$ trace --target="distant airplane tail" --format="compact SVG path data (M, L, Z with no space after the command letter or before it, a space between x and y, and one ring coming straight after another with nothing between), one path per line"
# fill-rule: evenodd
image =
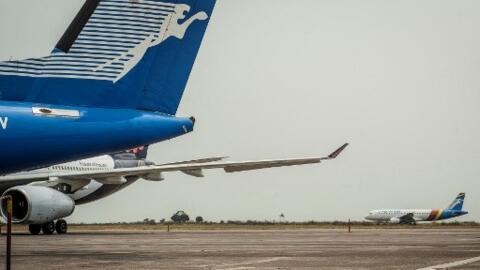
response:
M21 101L39 103L108 108L125 108L160 112L175 116L215 4L215 0L87 0L50 55L43 58L4 62L0 63L0 100Z
M148 154L148 150L149 146L147 145L145 146L143 146L128 150L126 151L129 153L130 153L134 154L137 159L146 159Z
M462 210L465 197L465 193L459 193L453 202L449 205L447 209L450 210L460 211Z
M119 160L144 160L147 158L149 145L145 145L147 146L143 146L112 154L111 155L114 159Z

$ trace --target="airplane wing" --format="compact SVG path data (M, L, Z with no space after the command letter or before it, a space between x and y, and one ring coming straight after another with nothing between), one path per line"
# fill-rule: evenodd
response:
M121 168L102 171L72 172L56 172L31 175L9 175L0 177L0 184L20 185L35 182L56 179L69 179L73 180L86 179L93 179L102 182L102 179L108 179L109 184L116 181L114 179L128 177L138 177L146 179L161 179L161 173L168 172L180 172L197 177L203 177L203 170L212 169L222 169L228 173L232 173L270 168L320 163L325 160L335 159L349 144L345 144L326 157L301 158L291 159L264 160L252 161L222 161L223 158L216 158L196 160L158 165L144 166L132 168Z
M406 223L411 224L409 223L414 223L417 221L414 218L414 213L409 213L407 214L406 214L400 217L398 217L400 221L400 223Z
M160 164L163 165L176 165L187 164L198 163L206 163L220 161L225 159L229 157L213 157L211 158L197 159L193 160L176 162L170 163Z

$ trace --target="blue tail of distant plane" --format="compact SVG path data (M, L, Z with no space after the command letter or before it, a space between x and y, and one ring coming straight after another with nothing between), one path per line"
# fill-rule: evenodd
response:
M109 108L121 108L154 111L175 115L185 88L216 1L212 0L87 0L84 5L51 54L43 58L4 62L0 63L0 100L78 106Z
M448 206L447 210L461 211L462 210L465 197L465 193L459 193L453 202Z

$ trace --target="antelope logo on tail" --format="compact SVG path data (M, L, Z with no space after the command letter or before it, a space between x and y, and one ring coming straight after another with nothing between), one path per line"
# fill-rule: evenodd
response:
M94 71L102 70L106 67L119 63L123 63L123 69L114 81L114 83L123 78L132 69L138 64L149 48L159 45L170 37L174 37L178 39L183 39L188 29L196 20L203 21L208 19L207 13L203 12L199 12L192 16L180 25L178 21L185 19L191 8L185 4L177 4L174 9L173 12L166 17L158 33L152 33L137 46L117 57L95 68Z

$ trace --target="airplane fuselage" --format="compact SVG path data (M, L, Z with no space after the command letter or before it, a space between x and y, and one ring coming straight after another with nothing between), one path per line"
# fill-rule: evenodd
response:
M380 210L376 210L370 211L368 216L364 218L371 221L384 222L389 222L396 218L410 214L413 214L413 219L416 221L435 221L444 220L452 218L461 216L469 213L465 211L450 210L446 209L382 209Z
M43 186L52 188L66 194L74 200L76 205L92 202L106 197L132 184L138 180L138 177L126 177L122 182L110 183L103 181L105 180L85 179L51 179L47 181L36 182L29 184L36 186ZM115 160L110 154L97 157L59 164L44 168L27 172L18 173L5 176L5 178L19 176L30 176L41 175L47 173L52 174L66 172L70 173L81 172L91 172L108 171L116 169L130 168L148 165L150 162L143 160L134 159L130 160ZM12 186L7 184L3 187L0 179L0 191L3 192Z
M194 124L192 120L187 118L179 118L159 113L125 109L108 109L43 105L28 103L0 102L0 148L2 152L0 156L0 175L41 168L57 164L123 150L166 140L191 132Z

